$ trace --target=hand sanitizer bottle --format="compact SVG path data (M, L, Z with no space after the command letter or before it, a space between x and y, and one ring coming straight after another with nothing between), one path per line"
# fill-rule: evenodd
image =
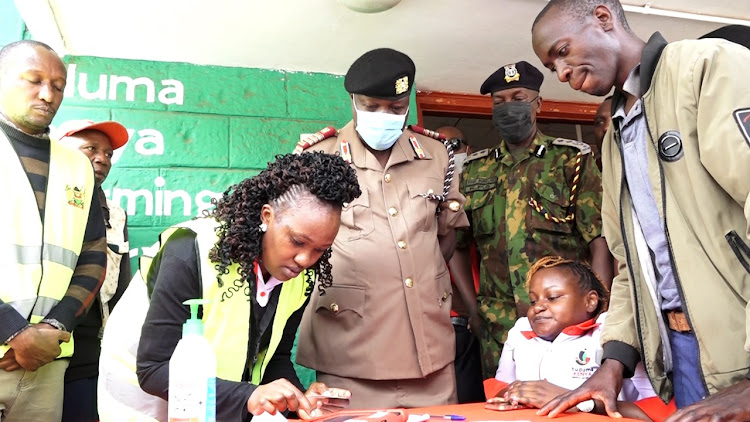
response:
M216 359L212 346L203 335L203 321L197 318L198 306L208 301L200 299L190 299L183 303L190 306L191 316L183 325L182 339L178 343L169 363L168 422L216 422L216 405L215 395L216 389Z

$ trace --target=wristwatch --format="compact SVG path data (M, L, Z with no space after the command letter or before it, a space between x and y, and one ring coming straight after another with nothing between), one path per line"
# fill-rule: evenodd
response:
M595 407L595 402L591 399L584 401L576 405L577 409L581 412L589 413L593 411Z

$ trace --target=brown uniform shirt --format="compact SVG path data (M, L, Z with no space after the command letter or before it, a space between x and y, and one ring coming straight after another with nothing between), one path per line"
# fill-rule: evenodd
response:
M333 246L333 284L322 297L315 289L301 322L297 362L319 371L344 377L377 380L422 378L453 363L455 352L454 334L449 315L451 304L451 285L447 267L439 248L438 237L456 228L469 226L462 207L458 213L445 209L436 217L437 202L419 195L431 191L441 194L448 163L448 155L442 143L406 130L393 146L385 169L363 144L350 121L335 137L327 139L308 149L341 155L341 139L346 140L350 148L352 166L356 171L362 195L343 209L340 230ZM465 201L459 192L456 178L450 188L448 200ZM413 135L426 155L420 160L409 140Z

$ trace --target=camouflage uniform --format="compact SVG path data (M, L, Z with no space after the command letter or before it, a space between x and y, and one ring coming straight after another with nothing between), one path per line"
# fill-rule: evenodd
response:
M504 141L496 148L479 151L466 159L459 189L466 197L465 209L471 221L471 230L459 230L458 247L466 248L475 240L480 256L480 285L478 295L478 308L482 321L481 343L484 378L494 377L503 344L518 315L516 303L529 301L525 280L528 269L538 258L550 255L559 255L567 258L588 261L590 257L588 243L601 234L601 203L602 199L601 176L589 153L582 156L580 181L574 209L570 209L570 197L578 147L553 144L554 138L538 132L526 156L515 162ZM553 216L562 218L574 211L575 217L572 222L558 223L549 220L528 204L532 197ZM544 154L535 154L541 146L545 148ZM572 141L582 147L586 145Z

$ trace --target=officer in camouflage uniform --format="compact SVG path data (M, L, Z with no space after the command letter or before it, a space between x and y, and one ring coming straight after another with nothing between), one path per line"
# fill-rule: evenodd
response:
M524 61L502 67L488 78L481 87L481 94L491 94L493 99L493 120L502 138L500 146L475 152L466 159L459 189L466 197L465 209L471 221L471 230L459 230L457 251L451 266L460 265L461 269L454 274L456 282L471 283L471 273L467 248L475 241L480 255L480 284L475 313L471 319L472 330L480 339L485 379L494 377L503 344L509 330L519 316L526 316L529 305L526 278L527 270L539 258L552 255L589 262L609 287L612 277L612 259L601 233L601 175L592 158L591 148L585 143L546 136L536 128L536 115L542 105L538 92L544 76L535 67Z

